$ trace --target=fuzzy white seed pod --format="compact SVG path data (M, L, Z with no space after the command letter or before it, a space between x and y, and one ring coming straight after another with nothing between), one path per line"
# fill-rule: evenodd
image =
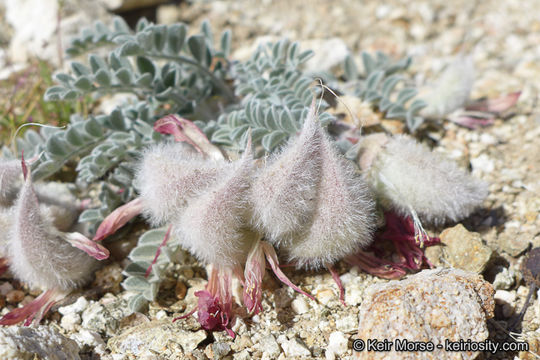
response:
M322 139L322 135L314 119L314 107L308 117L299 136L292 140L283 150L268 161L269 165L261 170L254 182L251 193L251 199L253 206L255 228L266 235L267 240L274 244L288 243L293 234L306 226L312 217L316 203L317 191L320 175L321 165L320 146Z
M18 160L11 160L7 161L0 161L0 206L7 207L12 205L17 196L17 191L21 184L20 178L21 180L20 161Z
M244 263L255 239L255 234L248 229L250 213L249 194L254 168L254 164L251 152L247 151L241 159L230 164L220 175L221 181L209 188L198 197L192 200L186 209L174 223L176 235L182 245L204 263L229 268Z
M165 143L151 147L144 152L135 180L140 190L140 197L143 204L144 214L153 226L160 226L169 222L185 208L189 200L216 182L227 162L217 160L204 160L202 156L187 149L185 144L179 143Z
M9 249L10 267L17 278L33 286L45 289L54 289L69 290L89 280L97 264L95 260L82 251L73 246L69 241L72 235L58 231L53 225L51 219L42 214L37 197L31 182L31 176L29 173L25 182L21 189L13 211L13 226L10 234Z
M317 122L317 128L321 135L320 149L321 165L317 190L316 204L313 216L308 227L297 235L291 244L284 247L290 259L296 262L299 267L317 268L322 266L331 264L338 260L371 243L375 224L374 213L374 204L364 179L355 170L349 162L339 155L328 137ZM315 122L318 120L309 118L305 120Z
M408 136L401 135L390 139L379 153L366 173L367 179L383 206L397 211L401 215L405 216L414 215L415 211L421 218L435 225L442 224L450 220L456 222L466 217L481 205L487 194L487 184L473 177L454 163L431 151Z
M428 118L440 118L445 116L460 108L464 107L469 98L470 93L474 83L475 75L475 70L473 61L470 56L460 56L453 61L445 70L436 82L433 87L427 90L426 95L422 96L423 100L427 102L428 106L421 110L421 115Z
M9 230L11 229L13 222L13 212L11 208L4 208L0 207L0 258L8 257L9 237Z

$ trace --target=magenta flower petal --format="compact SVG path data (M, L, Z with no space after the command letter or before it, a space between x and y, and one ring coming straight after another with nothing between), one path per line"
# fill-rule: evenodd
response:
M343 306L347 306L345 302L344 297L345 291L342 283L338 273L333 267L331 264L326 264L326 267L329 271L334 281L338 287L339 291L339 299Z
M87 237L82 234L77 232L71 233L66 233L65 238L71 245L83 251L98 260L103 260L108 258L110 254L107 248L96 242L87 238Z
M489 112L497 114L503 112L507 110L516 104L521 94L521 90L513 93L506 94L494 99L486 99L477 101L467 106L465 110L472 111Z
M34 323L38 324L44 316L56 302L66 295L55 289L52 289L44 292L31 302L20 308L17 308L5 315L0 320L0 325L13 325L24 321L24 326L28 326L34 322Z
M457 124L470 129L479 129L477 128L488 126L493 124L496 118L492 114L483 112L475 113L474 112L474 116L470 115L465 112L461 115L457 116L452 116L448 117L449 120Z
M162 134L168 134L173 135L174 139L179 142L186 142L195 148L200 153L216 159L223 159L223 155L219 149L210 142L206 136L193 122L173 114L164 117L156 121L154 125L154 130Z
M99 226L93 239L95 241L100 241L113 234L119 229L124 226L127 222L142 212L142 202L140 198L137 198L119 207L106 217Z
M265 267L266 263L263 249L260 241L257 241L248 255L244 275L244 285L243 300L244 304L247 308L249 313L258 314L262 309L262 282L265 271Z
M281 270L279 266L279 261L276 253L272 245L264 241L260 242L269 265L278 279L296 291L302 294L315 301L317 300L311 295L307 293L292 283L288 278Z

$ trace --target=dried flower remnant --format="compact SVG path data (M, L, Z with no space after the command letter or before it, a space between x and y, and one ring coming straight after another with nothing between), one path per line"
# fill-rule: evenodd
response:
M526 257L521 265L521 271L523 275L524 280L527 286L529 286L529 291L522 309L520 313L516 319L512 324L511 328L514 328L523 318L530 304L531 299L536 290L540 288L540 248L537 247L530 250Z
M32 303L5 316L0 320L0 324L11 324L25 320L30 321L34 320L39 321L41 317L53 303L73 289L87 281L98 263L88 254L100 260L108 257L108 250L78 233L69 233L61 232L55 228L50 218L46 217L38 202L38 198L31 181L31 176L23 159L22 165L25 181L21 189L13 211L14 218L9 239L9 247L8 251L10 268L16 277L32 286L47 290Z

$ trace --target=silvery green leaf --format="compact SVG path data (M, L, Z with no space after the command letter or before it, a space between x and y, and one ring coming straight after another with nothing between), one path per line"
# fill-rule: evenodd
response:
M142 311L147 304L148 302L141 294L137 294L135 295L129 299L128 304L128 308L133 312L138 312Z
M326 113L321 113L319 116L319 122L320 122L322 126L326 126L336 119L331 115L325 112Z
M401 77L397 75L394 75L387 77L382 84L381 89L381 93L384 99L389 97L391 92L397 84L401 79Z
M139 245L132 250L128 256L130 260L135 261L143 261L150 262L150 263L154 260L158 247L158 245Z
M113 19L113 28L116 33L130 33L130 29L128 25L124 20L123 18L119 16L115 16Z
M390 107L390 108L387 112L385 116L385 117L390 119L403 118L406 116L406 112L403 106L402 106L395 104Z
M221 45L221 49L225 58L229 57L230 53L231 45L231 31L228 29L222 33L220 41Z
M120 56L128 56L139 55L144 52L140 45L134 41L130 41L125 43L120 47L118 51Z
M142 294L145 299L149 301L154 301L157 294L159 288L159 284L158 284L154 282L150 284L149 288L146 289Z
M193 56L199 63L203 63L205 62L206 52L206 43L204 37L200 35L193 35L187 38L187 44L190 51Z
M151 50L153 46L152 41L152 37L150 33L148 32L140 32L136 34L135 38L138 45L144 50Z
M139 19L135 27L137 33L138 32L143 31L149 24L148 20L145 18L143 17Z
M228 145L232 144L230 134L230 129L226 128L220 128L213 133L211 139L212 142L222 144Z
M147 279L142 276L131 276L127 278L122 282L122 285L126 290L131 291L136 291L141 292L147 290L150 286L150 284Z
M405 88L400 91L396 100L396 104L403 106L406 102L412 98L417 95L417 90L414 88Z
M110 128L114 130L122 131L126 129L126 125L123 116L121 112L118 108L114 110L113 110L109 116L107 122Z
M376 91L370 90L364 93L363 99L367 102L375 102L380 100L381 99L381 95Z
M69 90L67 91L61 95L62 99L65 100L76 100L79 96L80 95L77 91L73 90Z
M41 162L39 165L36 169L32 171L32 174L35 179L45 177L55 172L60 167L58 161L52 160L47 160L49 161Z
M60 100L61 98L61 94L65 91L64 87L60 86L55 86L48 88L43 98L47 101L56 100Z
M85 132L94 137L101 137L102 135L102 128L100 124L93 118L89 118L86 122L84 126Z
M147 58L142 56L137 56L136 61L137 67L140 73L143 74L147 73L151 75L153 79L154 77L156 72L156 68L154 64L151 60Z
M89 78L85 76L81 76L75 81L73 85L78 89L82 91L90 91L92 88L92 83Z
M181 51L184 44L187 30L184 24L174 24L170 25L167 33L167 44L169 49L172 54L176 54Z
M413 134L424 121L424 119L420 116L410 116L412 117L407 116L406 122L409 130Z
M118 79L121 84L126 85L130 85L132 82L131 74L127 69L123 68L121 69L120 69L114 73L115 77Z
M238 143L241 138L247 131L250 127L250 126L246 124L235 128L230 134L230 138L234 141Z
M54 76L55 80L61 83L66 86L69 86L74 80L75 79L71 76L67 74L63 73L59 73Z
M144 277L146 273L146 271L150 265L152 263L140 262L132 262L126 266L123 273L128 276L140 276Z
M143 245L151 245L158 246L162 243L164 238L165 238L166 233L166 229L154 229L147 231L142 235L139 238L138 242L138 246Z
M309 50L302 52L298 57L298 63L299 65L304 63L308 60L314 56L314 52L310 50Z
M165 25L156 25L153 29L153 38L154 48L158 51L162 51L165 45L167 38L167 26Z
M349 53L345 59L344 66L344 71L346 79L350 81L352 80L356 80L357 79L359 75L358 70L353 57L352 57Z
M73 62L70 64L74 74L77 76L90 75L91 73L90 69L86 66L79 62Z
M93 73L95 74L100 70L105 70L108 68L106 63L101 57L97 55L92 54L90 55L89 56L89 62Z
M261 143L263 147L266 151L270 152L277 146L283 142L288 136L288 134L282 131L275 131L271 133L264 136L263 137Z
M71 146L75 147L82 146L85 142L81 135L80 135L78 130L74 126L70 126L66 131L66 133L65 137Z
M110 75L107 70L103 69L99 69L95 75L95 81L100 85L104 87L107 87L111 85L111 80Z
M367 91L375 91L377 88L384 75L384 72L380 70L376 70L378 71L373 71L367 78L365 86Z
M81 222L92 222L101 220L102 218L98 210L94 209L87 209L83 211L79 217L78 221Z
M364 66L365 76L369 76L376 67L376 64L372 57L366 52L362 52L361 54L362 60Z

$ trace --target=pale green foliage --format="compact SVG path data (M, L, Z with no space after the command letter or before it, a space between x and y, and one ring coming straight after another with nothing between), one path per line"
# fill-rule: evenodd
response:
M146 272L154 260L156 253L166 234L166 229L161 228L147 231L139 239L137 245L128 256L132 263L127 266L123 273L128 276L122 284L125 289L137 293L130 300L128 305L132 311L139 311L147 302L155 299L164 272L169 264L179 262L182 252L179 242L174 238L170 238L166 246L161 247L161 252L147 277Z
M248 61L234 64L232 71L235 82L235 92L242 99L240 104L231 111L220 116L216 122L212 121L206 124L198 122L213 142L237 150L244 150L247 139L247 130L251 129L252 142L256 145L261 145L264 151L271 152L283 144L293 135L299 132L308 113L311 102L316 93L313 91L314 79L301 71L301 65L313 55L311 51L300 52L298 43L292 43L286 40L282 40L276 43L260 46ZM327 124L333 117L323 112L320 117L321 123ZM328 106L323 102L319 106L322 111Z
M380 111L385 113L385 117L391 119L400 119L405 121L409 131L413 132L423 123L424 119L417 113L427 105L422 99L414 99L418 93L415 88L406 86L397 91L396 87L399 83L404 81L404 78L396 73L404 71L410 66L411 58L407 57L396 62L392 62L387 55L381 52L377 52L375 58L364 51L362 54L362 60L365 73L360 74L352 57L348 56L344 62L345 77L354 86L354 94L367 102L371 103Z

